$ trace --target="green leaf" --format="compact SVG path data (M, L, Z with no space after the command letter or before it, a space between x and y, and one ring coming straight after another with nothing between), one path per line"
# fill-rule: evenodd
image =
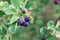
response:
M29 8L34 6L33 3L34 5L34 1L31 1L31 0L26 4L26 8Z
M17 27L17 23L14 23L10 25L9 30L10 33L13 34L15 33Z
M48 28L50 28L54 27L55 24L54 21L52 21L52 20L47 23Z
M16 9L9 6L8 2L4 1L6 2L3 2L2 7L2 11L4 11L6 15L16 14L14 13L16 13Z
M59 40L54 36L49 34L48 36L47 34L47 40Z
M4 17L2 16L5 15L3 11L0 12L0 17Z
M9 7L9 5L7 1L6 1L2 3L2 7L4 8L5 7Z
M2 6L0 5L0 10L2 10ZM1 3L0 3L1 4Z
M7 33L7 29L5 25L2 26L2 31L4 35Z
M3 35L3 33L1 29L0 31L0 35Z
M10 21L10 25L11 24L18 20L19 18L19 16L15 15L13 15Z
M13 5L17 8L21 7L20 6L20 1L18 0L10 0Z
M0 40L3 40L1 37Z
M10 20L8 19L2 19L2 24L7 25L9 24Z
M28 16L28 13L24 14L21 15L24 17Z
M58 33L59 32L60 34L60 28L55 28L55 30L54 31Z
M7 16L8 15L15 14L16 12L15 10L14 12L15 8L13 11L13 9L9 7L5 7L4 9L3 7L3 10Z
M32 24L34 20L32 16L30 16L30 21Z
M5 35L7 31L7 29L5 25L1 25L0 28L0 34Z
M40 32L42 35L46 35L47 29L46 27L42 27L40 30Z

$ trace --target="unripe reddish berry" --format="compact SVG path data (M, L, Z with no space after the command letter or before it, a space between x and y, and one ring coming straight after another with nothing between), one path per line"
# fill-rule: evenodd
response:
M28 11L28 14L31 15L32 11Z
M8 16L6 15L2 16L5 18L3 19L7 19Z

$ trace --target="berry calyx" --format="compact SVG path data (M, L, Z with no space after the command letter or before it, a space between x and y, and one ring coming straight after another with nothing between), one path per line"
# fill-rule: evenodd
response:
M28 23L30 19L27 15L25 18L26 23L27 21Z

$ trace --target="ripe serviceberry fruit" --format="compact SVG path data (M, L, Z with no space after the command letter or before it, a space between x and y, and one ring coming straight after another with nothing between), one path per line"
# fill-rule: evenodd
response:
M25 18L26 23L27 21L28 23L30 19L27 15Z
M60 2L60 0L54 0L55 5L56 4L59 4Z
M22 20L18 20L18 24L22 26L23 26L24 21Z
M44 36L40 39L42 40L46 40L46 37Z
M25 14L26 12L26 10L24 9L22 9L22 13Z
M29 24L29 22L24 22L24 26L27 27Z
M53 2L56 4L58 4L58 2L56 1Z

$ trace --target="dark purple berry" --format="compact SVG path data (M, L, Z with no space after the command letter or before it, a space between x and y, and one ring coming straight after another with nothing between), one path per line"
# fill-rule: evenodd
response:
M25 18L26 23L27 21L28 23L30 19L27 15Z
M58 4L58 2L56 1L53 2L56 4Z
M60 0L54 0L55 5L56 4L59 4L60 2Z
M22 9L22 13L25 14L26 12L26 10L24 9Z
M40 39L42 40L46 40L46 37L44 36Z
M29 22L24 22L24 26L27 27L29 24Z
M22 26L23 26L24 21L22 20L18 20L18 24Z

